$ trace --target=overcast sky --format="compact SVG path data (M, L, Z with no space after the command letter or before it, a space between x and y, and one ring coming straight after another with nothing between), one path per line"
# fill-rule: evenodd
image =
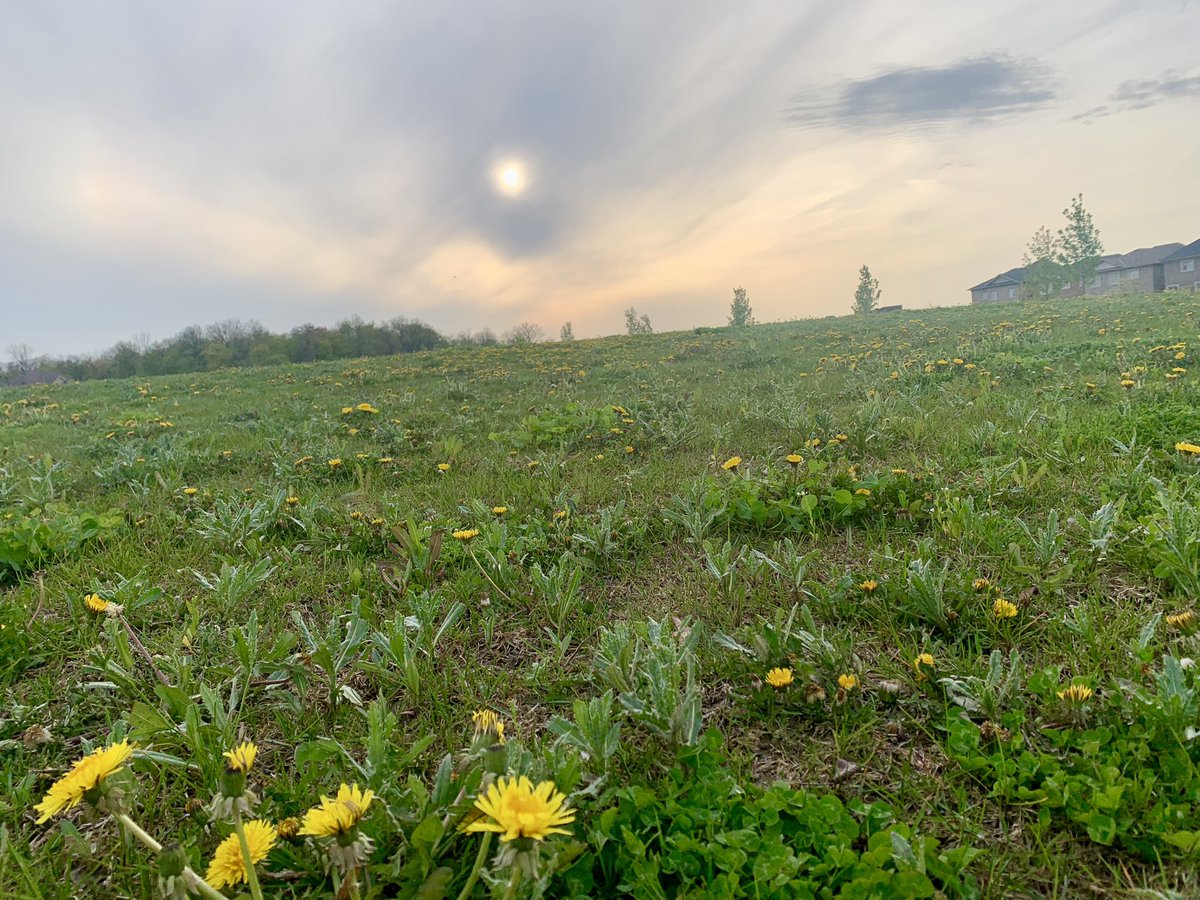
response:
M0 347L25 341L40 353L96 352L138 332L165 338L190 324L254 317L274 331L346 317L418 317L447 332L535 321L553 335L570 319L577 337L622 332L625 306L649 314L657 330L724 323L734 286L743 285L760 321L849 312L859 266L867 262L883 287L883 302L915 307L967 302L967 287L1016 264L1038 225L1057 227L1070 196L1083 191L1108 251L1200 238L1200 7L1194 2L893 2L452 2L74 2L2 0L0 12ZM496 170L508 161L520 165L515 194L497 189Z

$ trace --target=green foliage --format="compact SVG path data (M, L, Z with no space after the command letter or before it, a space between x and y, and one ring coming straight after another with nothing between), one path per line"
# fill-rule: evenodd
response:
M731 302L728 325L737 327L754 324L754 318L746 290L742 287L734 288L734 296Z
M73 555L90 543L114 534L124 523L123 517L115 510L99 513L84 509L72 509L66 503L50 502L42 510L11 514L9 518L0 518L0 583L24 575L52 561Z
M653 333L653 331L648 314L638 314L635 308L631 306L625 310L624 314L626 323L626 330L628 335L640 335Z
M864 264L859 270L859 281L855 293L853 309L854 314L864 314L872 311L878 306L881 295L881 291L878 280L872 276L868 266Z
M1055 247L1055 261L1071 274L1072 278L1085 286L1094 276L1104 250L1100 237L1100 231L1095 227L1091 214L1083 207L1083 194L1071 199L1069 206L1062 211L1067 223L1057 233Z
M1022 716L1010 713L1000 720L1013 731L1000 733L989 725L990 744L981 728L964 717L951 715L947 723L947 748L956 762L989 785L993 797L1017 806L1037 810L1036 827L1044 833L1059 816L1101 845L1119 845L1148 859L1177 856L1200 860L1200 743L1195 739L1200 721L1200 693L1195 682L1194 666L1186 673L1177 658L1166 655L1150 689L1126 682L1108 698L1090 704L1086 722L1076 711L1074 723L1064 728L1048 721L1029 738L1021 734ZM1042 686L1043 695L1053 700L1052 689ZM1035 677L1030 686L1036 690L1042 680Z
M854 802L848 806L833 795L794 790L783 785L740 785L726 766L719 735L709 731L692 747L681 749L667 774L656 782L617 790L612 806L595 817L586 829L588 850L557 878L560 895L655 897L704 896L718 898L753 896L761 898L838 897L854 898L893 897L977 897L978 889L964 870L978 852L967 846L943 851L934 839L914 835L887 804Z

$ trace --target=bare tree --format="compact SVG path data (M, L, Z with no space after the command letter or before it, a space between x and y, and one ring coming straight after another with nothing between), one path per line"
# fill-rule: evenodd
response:
M545 337L543 329L535 323L523 322L510 328L504 335L504 342L510 344L530 344L542 341Z
M31 369L33 362L33 349L28 343L16 343L8 346L7 349L12 365L11 366L13 370L19 373L25 373Z

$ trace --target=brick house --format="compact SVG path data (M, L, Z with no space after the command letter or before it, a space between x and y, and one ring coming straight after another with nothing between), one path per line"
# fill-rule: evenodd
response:
M1021 266L1008 271L994 277L971 288L971 302L975 304L1015 300L1020 297L1020 289L1026 274L1026 267Z
M1092 279L1085 285L1071 281L1062 287L1059 295L1065 298L1088 296L1160 292L1164 290L1193 289L1200 289L1200 240L1186 247L1177 242L1137 249L1129 253L1103 255ZM1022 267L1004 273L970 289L972 304L1020 299L1026 269ZM1174 272L1174 278L1167 277L1169 272Z
M1179 248L1163 260L1165 290L1171 291L1180 290L1193 290L1200 291L1200 239L1186 246Z

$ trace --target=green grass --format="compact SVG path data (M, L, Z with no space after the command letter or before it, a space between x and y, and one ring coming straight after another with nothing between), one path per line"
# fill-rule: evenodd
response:
M375 847L355 879L366 896L459 896L477 855L481 837L456 831L489 769L556 781L578 816L542 849L537 875L516 888L552 896L924 896L935 887L952 896L1196 895L1200 836L1200 694L1191 626L1168 616L1194 608L1200 588L1197 459L1174 444L1200 441L1200 396L1191 367L1200 297L1188 294L927 311L521 347L447 350L388 358L0 391L0 778L0 896L151 896L156 863L102 814L82 808L39 827L32 807L78 755L128 734L140 750L122 779L133 818L162 841L179 841L200 873L229 828L194 811L219 788L222 752L245 738L260 747L251 780L264 818L297 816L344 781L370 785L380 796L361 826ZM280 842L259 870L266 896L333 896L319 841ZM508 736L502 761L472 738L472 711L499 712ZM488 855L472 896L504 895L512 869ZM82 602L90 592L123 605L120 618L93 614ZM763 683L770 667L792 668L795 681L779 691ZM1056 696L1075 681L1095 690L1082 706ZM1012 619L994 614L998 596L1017 606ZM933 654L937 670L917 674L918 654Z

